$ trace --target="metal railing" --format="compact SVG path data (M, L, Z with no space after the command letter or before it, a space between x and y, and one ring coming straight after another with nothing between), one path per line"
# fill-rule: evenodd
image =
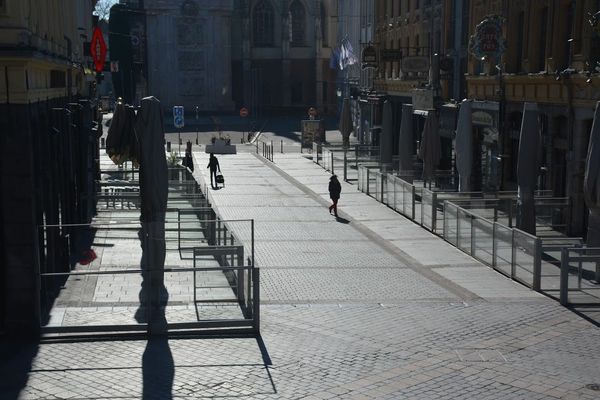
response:
M600 248L573 247L575 248L562 248L561 253L560 284L560 303L565 306L570 305L586 305L593 304L597 306L600 302Z
M313 161L331 173L341 175L345 181L353 181L358 179L358 166L362 163L379 163L379 147L360 145L355 145L348 147L338 144L323 145L319 143L313 142ZM393 169L390 163L390 169Z
M167 330L184 330L204 328L246 328L256 332L259 326L259 271L254 266L253 220L217 221L218 220L197 221L198 225L220 227L221 234L216 235L214 245L197 237L190 248L192 256L186 262L186 257L172 257L186 247L174 248L168 244L176 239L167 233L162 245L167 260L163 268L149 264L150 254L156 252L157 242L153 239L142 241L142 247L129 247L129 254L123 254L121 258L110 257L97 264L51 266L45 263L43 255L56 249L49 248L50 241L43 240L38 265L38 312L41 333L73 333L125 331L132 332L149 330L153 313L162 313L165 318ZM135 242L143 229L139 221L112 221L71 226L70 229L93 231L104 247L111 247L124 240ZM245 254L245 246L231 244L236 241L223 227L232 225L246 225L251 240L250 251ZM39 227L39 237L46 238L59 234L67 227L60 225L45 225ZM119 284L125 290L138 283L142 286L138 305L132 303L132 296L118 290ZM89 280L96 281L93 294L87 294L87 301L76 296ZM170 291L175 299L172 305L166 298L161 297L160 306L155 303L151 306L152 293L163 292L167 297ZM202 317L205 306L221 307L223 313L215 312L211 307L209 317ZM89 311L94 317L74 317L70 315ZM132 267L131 256L141 260L139 268ZM117 292L107 298L100 295L107 289ZM182 306L189 310L187 319L180 316ZM128 323L113 323L126 314ZM166 220L165 226L177 224L176 220ZM63 315L59 321L55 314ZM138 307L137 312L132 306Z
M536 291L540 291L542 243L541 239L515 228L511 228L496 222L490 221L456 205L445 199L444 205L443 238L456 247L480 261L492 267L507 276L522 283Z

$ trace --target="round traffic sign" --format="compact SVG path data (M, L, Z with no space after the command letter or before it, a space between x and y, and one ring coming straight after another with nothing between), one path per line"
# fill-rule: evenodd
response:
M248 115L248 109L244 107L240 109L240 117L247 117Z

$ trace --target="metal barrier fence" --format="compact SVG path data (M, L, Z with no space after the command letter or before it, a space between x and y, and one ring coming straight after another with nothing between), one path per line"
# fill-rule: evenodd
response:
M533 289L561 299L564 304L573 304L570 293L576 289L578 303L582 297L597 305L600 301L598 286L600 279L600 254L593 249L586 250L581 237L567 237L564 232L569 218L569 199L551 197L551 191L535 191L536 227L538 236L527 233L513 227L516 214L516 192L496 192L492 193L470 192L449 192L432 190L415 183L410 176L397 176L392 173L380 172L381 164L359 164L358 173L358 190L369 195L429 230L441 236L456 247L507 276ZM573 274L579 277L575 287L572 282Z
M358 179L358 166L363 163L370 163L379 164L379 147L373 146L356 145L349 147L345 147L342 145L324 145L313 142L313 161L331 173L341 175L345 181L353 181ZM393 169L393 163L389 165L389 169ZM398 164L396 156L395 163Z
M47 224L38 226L38 314L42 333L129 332L152 330L152 324L162 319L166 330L219 329L224 328L255 332L259 331L259 272L254 263L254 220L224 220L215 213L205 195L207 187L197 184L189 170L180 166L169 168L169 190L164 226L164 239L159 243L146 236L149 232L139 220L140 197L135 168L120 175L122 179L97 183L98 192L95 197L98 213L91 224ZM148 256L164 249L165 267L158 270L148 263ZM101 262L79 260L83 250L88 254L93 249L101 253ZM132 289L132 284L142 287L138 298ZM57 253L64 255L57 263ZM110 293L103 293L110 286Z
M238 220L232 221L214 220L196 221L198 236L186 240L186 245L173 247L169 243L181 243L181 238L173 236L175 228L181 221L165 220L165 238L163 242L165 264L162 269L150 264L151 256L162 245L151 238L139 242L144 229L140 221L115 221L74 225L71 229L94 232L95 247L104 248L102 262L87 265L73 264L64 266L58 270L40 260L38 264L38 285L40 328L42 333L81 333L88 332L147 331L156 319L163 317L166 330L184 330L204 328L239 328L256 332L259 328L259 271L254 266L253 220ZM238 228L244 225L251 239L249 252L245 252L246 246L239 243L227 228L233 224ZM63 225L44 225L39 228L41 237L50 237L54 230L65 230ZM124 241L130 243L124 255L110 249L123 246ZM213 239L201 240L208 227L213 227ZM42 244L42 254L51 250L45 240ZM132 286L141 288L139 294L132 292ZM93 283L93 290L88 290Z
M586 305L593 304L597 306L600 302L600 248L562 248L561 253L560 286L560 303L565 306L570 305Z
M445 199L444 205L443 238L464 252L495 269L514 280L518 281L535 290L540 291L542 243L541 239L515 228L510 228L499 223L488 220L468 211Z

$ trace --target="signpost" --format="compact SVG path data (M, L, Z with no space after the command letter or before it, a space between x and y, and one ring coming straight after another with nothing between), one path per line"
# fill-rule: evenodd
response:
M182 106L174 106L173 109L174 126L179 130L178 132L179 152L180 154L181 144L181 130L184 126L184 107Z
M361 69L374 68L378 68L378 62L377 51L374 46L370 45L363 49L361 56Z
M247 108L243 107L242 107L239 112L239 114L241 118L245 118L247 117L249 113ZM242 142L244 141L244 137L245 133L244 131L242 134ZM246 140L250 141L249 134L250 136L249 128L248 131L248 139Z
M410 56L402 59L401 67L403 72L425 72L429 70L429 58L424 56Z
M402 60L403 56L403 53L401 49L382 49L381 52L381 60L384 61L398 61Z
M97 26L94 30L90 44L90 52L92 56L94 62L95 70L99 73L103 71L106 58L107 48L106 44L103 37L101 29Z
M432 89L414 89L411 91L412 95L413 109L416 110L428 111L434 109L434 97Z
M321 120L316 120L302 120L301 148L312 148L314 142L321 144L326 141L325 135L325 131L323 123Z
M197 133L196 138L196 145L198 145L199 139L199 129L198 125L199 113L199 107L197 106L195 106L195 110L196 126Z

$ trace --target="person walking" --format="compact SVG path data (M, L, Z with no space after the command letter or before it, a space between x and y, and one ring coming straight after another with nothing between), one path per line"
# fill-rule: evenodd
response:
M182 165L188 168L192 173L194 170L194 168L192 154L192 144L189 140L186 144L186 146L185 157L184 157Z
M341 185L336 175L332 175L330 179L329 185L328 189L330 194L330 197L333 203L329 208L330 215L333 210L335 217L338 217L337 208L337 204L340 197L341 189Z
M210 153L209 164L208 162L207 168L210 168L211 187L214 189L217 189L217 169L220 173L220 168L218 160L214 155L213 153Z

